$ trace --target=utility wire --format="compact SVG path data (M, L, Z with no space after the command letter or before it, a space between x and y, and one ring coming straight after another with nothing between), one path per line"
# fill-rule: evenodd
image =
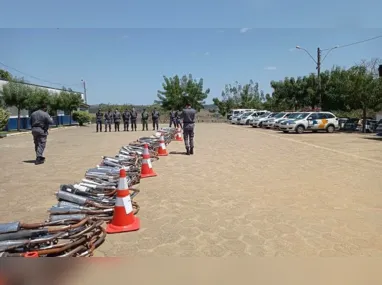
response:
M380 38L382 38L382 35L378 35L380 36L377 36L363 40L347 44L343 45L339 45L339 46L335 48L337 49L347 47L363 43L374 40ZM331 49L333 48L329 48L325 49L320 50L322 51L326 51Z
M80 83L76 84L65 84L54 82L48 81L34 76L21 71L15 68L11 67L7 65L2 62L0 62L0 66L1 65L7 68L15 71L26 76L40 81L54 85L59 85L61 87L65 86L66 87L74 86L78 86L82 85Z

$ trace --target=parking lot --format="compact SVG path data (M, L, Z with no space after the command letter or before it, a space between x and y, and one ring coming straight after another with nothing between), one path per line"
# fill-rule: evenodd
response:
M244 126L234 126L227 124L197 124L195 139L195 155L189 157L173 153L153 164L158 177L142 180L140 186L141 192L136 199L140 206L141 229L137 232L108 236L106 241L96 252L96 256L269 256L382 256L382 176L382 142L366 138L362 135L326 133L287 134ZM114 155L121 146L143 135L143 132L95 133L94 128L84 127L50 132L46 154L47 161L44 165L36 166L25 161L34 159L33 146L31 135L20 135L0 140L0 160L3 166L0 175L0 222L19 220L26 222L42 221L48 217L47 211L56 201L54 195L60 184L76 182L83 178L85 170L97 164L102 155ZM182 142L172 142L168 147L170 152L179 152L185 150Z

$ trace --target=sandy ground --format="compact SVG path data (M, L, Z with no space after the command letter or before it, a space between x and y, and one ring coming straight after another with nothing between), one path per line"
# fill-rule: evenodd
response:
M107 236L107 240L97 251L96 256L181 256L204 257L241 256L382 256L382 142L350 134L285 134L272 131L220 124L197 124L195 155L189 157L179 154L172 154L155 162L154 167L158 177L141 180L141 192L135 200L141 205L140 217L142 228L137 232ZM0 222L19 220L26 222L41 221L47 218L47 209L56 202L54 194L60 184L77 182L82 178L86 169L95 166L103 155L115 155L121 146L143 135L144 132L96 133L92 127L82 127L51 132L46 151L47 163L39 166L23 161L34 160L32 135L22 135L0 139L0 201ZM169 147L170 152L183 151L184 147L181 142L172 142Z

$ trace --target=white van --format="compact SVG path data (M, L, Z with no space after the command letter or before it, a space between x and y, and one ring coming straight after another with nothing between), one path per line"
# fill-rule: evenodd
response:
M233 109L231 113L231 117L230 115L229 119L231 122L232 124L233 119L235 119L240 115L246 112L254 111L256 110L250 109Z
M279 129L285 133L292 131L297 132L295 133L301 134L309 130L313 132L324 131L329 133L333 133L334 131L339 129L339 122L337 117L333 113L327 112L305 112L297 117L290 120L285 120L280 124Z

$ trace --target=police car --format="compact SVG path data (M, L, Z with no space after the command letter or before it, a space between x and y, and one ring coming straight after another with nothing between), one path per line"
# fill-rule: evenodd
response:
M289 119L284 121L280 124L279 129L285 133L292 131L297 132L295 133L301 134L307 131L317 132L320 131L325 131L329 133L333 133L334 131L339 129L339 124L338 119L333 113L327 112L305 112L293 119Z

